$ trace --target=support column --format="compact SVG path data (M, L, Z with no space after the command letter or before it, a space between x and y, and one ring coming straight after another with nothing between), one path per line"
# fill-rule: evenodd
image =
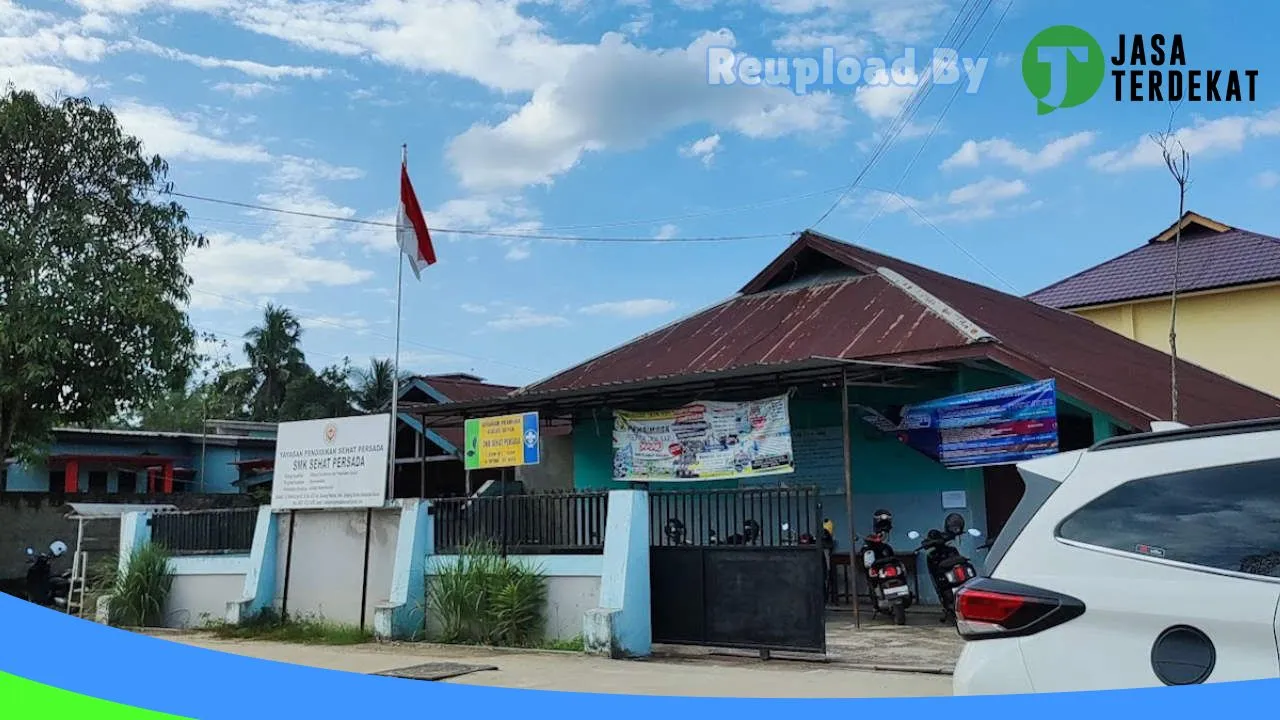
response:
M278 543L278 518L267 505L259 508L248 565L241 597L227 603L226 621L234 625L253 618L272 606L275 598Z
M1107 439L1115 435L1115 427L1106 416L1095 411L1091 413L1093 432L1093 441L1096 443Z
M173 492L174 474L173 462L166 462L163 467L163 494L170 494Z
M652 637L651 618L649 535L650 527L648 492L643 490L613 490L608 492L608 510L599 603L599 607L587 612L584 618L584 638L587 652L617 658L647 656L651 654Z
M401 511L390 592L388 602L379 604L374 610L373 621L375 637L379 640L417 640L422 638L426 629L427 592L426 587L426 569L429 557L434 554L434 517L429 514L429 502L422 499L406 499L395 501L400 504Z

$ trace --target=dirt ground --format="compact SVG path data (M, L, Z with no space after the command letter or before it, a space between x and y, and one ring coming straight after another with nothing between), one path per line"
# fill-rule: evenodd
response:
M433 662L447 662L494 666L498 669L481 671L441 681L459 684L583 692L677 696L820 698L938 696L951 694L951 678L942 674L883 672L855 669L839 663L717 656L673 657L625 661L591 657L575 653L520 652L419 644L373 644L337 647L312 646L253 641L223 641L204 634L164 634L162 639L251 657L343 671L372 674Z

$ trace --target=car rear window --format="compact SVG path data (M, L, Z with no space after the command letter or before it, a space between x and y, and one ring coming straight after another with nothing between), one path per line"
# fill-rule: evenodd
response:
M999 533L986 557L981 573L989 578L1012 544L1022 532L1031 519L1061 484L1054 480L1020 468L1019 473L1023 480L1025 489L1022 498Z
M1058 537L1104 548L1227 571L1274 578L1280 577L1280 474L1280 459L1199 469L1129 481L1100 496L1068 516L1058 527Z

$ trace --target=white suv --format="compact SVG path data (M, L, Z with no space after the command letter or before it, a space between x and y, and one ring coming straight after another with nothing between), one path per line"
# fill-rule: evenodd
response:
M952 682L955 695L1074 691L1280 678L1280 420L1267 420L1131 435L1106 440L1088 449L1042 458L1017 465L1026 487L1024 496L991 549L980 577L963 587L957 597L957 628L966 641Z

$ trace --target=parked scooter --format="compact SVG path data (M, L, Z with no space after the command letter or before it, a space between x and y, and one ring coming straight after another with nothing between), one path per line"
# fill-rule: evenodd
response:
M742 532L734 534L722 539L715 530L710 531L709 536L709 544L718 544L737 545L750 544L756 541L760 535L761 527L759 523L753 519L748 519L743 522Z
M972 562L952 544L955 539L967 534L976 538L983 534L976 529L970 528L966 534L964 516L951 512L944 520L944 530L929 530L916 552L924 551L927 570L943 610L942 623L955 623L955 591L978 574ZM911 530L907 536L913 540L921 539L920 533Z
M914 601L907 579L907 569L888 542L888 536L892 529L892 513L882 509L873 514L873 533L862 539L861 560L867 574L868 587L874 609L877 614L882 612L891 615L896 625L906 625L905 611Z
M56 575L52 572L52 562L67 552L67 545L59 540L50 544L48 552L38 554L30 547L25 549L31 566L26 573L26 588L27 598L30 602L47 607L66 608L71 585L71 570Z

